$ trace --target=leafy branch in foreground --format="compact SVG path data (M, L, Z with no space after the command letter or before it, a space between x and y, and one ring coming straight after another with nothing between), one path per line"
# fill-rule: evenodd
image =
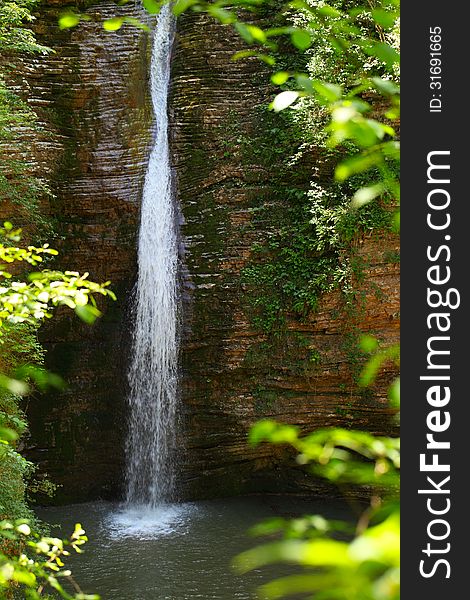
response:
M50 318L55 307L64 306L73 309L80 318L87 323L93 323L101 314L96 304L95 295L107 296L115 300L117 296L109 289L110 281L101 284L88 280L88 273L80 274L74 271L44 270L28 274L27 281L17 279L8 269L12 266L17 270L19 264L26 263L32 266L39 266L45 256L54 256L59 253L45 244L40 247L29 246L25 248L12 245L20 240L21 229L14 229L10 222L5 222L0 232L6 243L0 243L0 341L8 328L23 323L37 324L45 319ZM29 388L25 382L0 373L0 386L20 395L27 393ZM40 385L51 382L51 378L41 369L29 368L26 373L24 369L22 374L34 379Z
M42 598L49 591L54 591L66 600L99 600L100 596L93 594L84 594L73 577L71 570L65 567L63 560L70 555L69 547L78 553L82 552L81 547L89 540L80 524L76 524L75 529L69 539L42 536L32 529L26 520L0 521L0 539L15 546L18 552L6 555L0 551L0 590L9 591L13 593L22 592L24 598L28 600L36 600ZM64 589L61 580L67 580L75 591L72 595Z
M374 490L371 507L362 514L353 533L351 524L339 521L329 521L318 514L294 520L274 519L258 526L251 532L257 535L281 535L282 539L258 546L237 556L234 562L235 569L242 573L271 564L286 563L303 567L303 572L274 580L259 588L259 597L268 600L278 599L301 593L317 600L398 600L400 594L399 571L399 509L395 497L398 492L400 460L400 442L398 438L377 437L364 432L339 429L323 429L301 438L298 428L268 420L257 422L250 432L250 440L255 446L263 441L292 445L298 453L297 461L301 464L312 464L312 472L338 484L365 484ZM388 497L384 504L378 496L386 493Z
M88 273L82 274L72 271L45 270L31 273L27 276L28 282L15 280L12 274L7 270L7 266L13 263L25 262L35 266L42 262L44 255L58 255L57 251L45 244L41 247L30 246L22 248L0 244L0 277L6 282L0 288L0 327L5 323L36 322L52 316L52 308L64 305L74 310L80 318L87 322L92 322L101 314L96 305L95 295L108 296L115 300L115 294L108 288L110 282L99 284L88 280ZM1 232L11 241L18 241L21 230L14 230L8 221Z

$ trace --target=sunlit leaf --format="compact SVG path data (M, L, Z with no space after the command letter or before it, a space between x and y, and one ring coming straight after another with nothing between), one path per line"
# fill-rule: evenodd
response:
M31 534L31 530L30 526L26 523L22 523L16 527L16 530L20 533L26 536L28 536Z
M89 324L93 324L97 318L102 314L97 308L89 304L84 305L76 305L74 309L76 313L85 323Z
M382 94L387 95L393 96L399 94L400 90L399 86L393 82L389 80L378 77L372 77L370 80L376 89L382 93Z
M223 8L219 6L209 4L207 9L209 14L210 14L217 19L223 24L235 23L236 19L235 15L230 11Z
M379 196L384 192L384 185L380 183L378 184L363 187L357 190L353 196L351 203L352 208L358 208L370 202Z
M348 553L348 544L330 539L320 539L311 541L289 540L262 545L238 555L234 561L234 565L238 571L244 573L263 566L279 562L288 562L311 566L349 566L353 562Z
M271 76L271 80L273 84L277 85L281 85L285 83L289 78L289 73L285 71L278 71Z
M346 160L341 162L335 169L335 178L339 181L344 181L351 176L365 171L381 162L382 158L379 153L372 153L363 155L355 156Z
M381 61L385 63L388 67L392 67L394 64L398 64L400 61L400 56L396 50L391 46L382 42L378 42L371 45L366 45L364 49L369 55L377 57Z
M322 82L317 80L313 81L313 86L316 92L323 98L329 102L333 102L339 99L342 95L342 90L341 86L335 84Z
M257 58L258 58L263 62L270 66L274 66L275 62L276 62L274 57L270 55L262 53L263 54L258 53L257 55L256 53Z
M377 561L398 566L400 557L400 528L399 515L395 512L382 523L373 527L370 527L350 545L349 553L352 559L360 562L367 561Z
M26 382L8 377L0 373L0 388L6 389L13 394L21 396L25 395L29 393L29 387Z
M106 31L110 31L111 32L119 30L122 26L124 22L124 17L114 17L109 19L108 19L103 22L103 27Z
M400 230L400 212L398 209L394 214L392 220L393 230L398 233Z
M297 100L299 96L299 92L288 90L278 94L270 105L270 107L276 112L281 111L293 104Z
M251 445L256 445L263 441L268 441L276 443L292 443L297 439L298 433L298 429L293 426L278 423L271 420L260 420L251 429L249 433L249 441Z
M194 4L194 0L176 0L172 7L173 13L177 16L178 16L184 12L191 6Z
M147 32L150 32L150 27L138 19L134 17L128 16L124 16L126 17L123 17L124 22L128 23L134 26L135 27Z
M13 442L17 440L19 436L18 435L14 430L10 429L11 428L0 427L0 441ZM0 388L1 386L1 380L0 382Z
M248 25L247 27L253 39L261 43L267 42L266 41L266 35L264 31L260 28L256 26L252 25Z
M393 382L389 389L388 393L391 404L394 408L399 408L400 406L400 378L396 378Z
M259 597L268 600L277 600L299 594L303 597L305 593L311 593L323 590L328 590L332 591L337 583L337 579L334 574L318 574L310 573L303 575L292 575L277 579L261 586L259 590Z
M71 28L76 26L80 23L81 17L80 15L72 12L67 12L59 17L58 23L60 29L66 29Z
M325 3L324 5L317 8L316 7L316 12L321 15L334 18L339 17L341 16L341 12Z
M239 34L248 44L252 43L254 39L252 34L250 30L247 25L241 22L237 22L233 25Z

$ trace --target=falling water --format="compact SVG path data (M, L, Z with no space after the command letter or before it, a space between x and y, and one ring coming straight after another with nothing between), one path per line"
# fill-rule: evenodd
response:
M177 329L177 281L178 253L169 156L167 103L170 74L170 55L173 36L173 18L169 5L164 5L159 15L154 35L151 65L151 93L157 129L155 143L150 156L143 191L138 257L138 278L135 291L135 325L131 363L128 376L130 389L130 419L127 446L127 493L126 502L128 506L142 505L151 509L173 497L175 483L173 458L175 442L177 391L178 334Z

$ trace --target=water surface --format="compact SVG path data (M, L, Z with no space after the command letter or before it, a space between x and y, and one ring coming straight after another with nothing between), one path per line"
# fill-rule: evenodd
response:
M60 533L65 536L72 532L75 522L82 523L90 539L84 554L73 558L71 564L76 578L87 593L99 593L104 600L247 600L255 597L256 587L278 575L287 574L286 567L275 567L240 576L231 571L230 562L237 553L252 547L256 541L246 533L250 527L264 519L276 516L292 517L307 514L322 514L331 518L342 518L347 514L344 507L304 499L273 496L255 497L171 505L141 512L137 509L124 509L115 504L95 503L41 509L37 511L40 517L50 523L60 524Z

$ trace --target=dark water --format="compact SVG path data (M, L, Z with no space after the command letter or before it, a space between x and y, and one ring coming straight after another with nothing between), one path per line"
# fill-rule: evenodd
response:
M60 524L60 534L65 537L72 531L75 523L80 521L90 539L84 554L68 561L76 578L86 593L99 593L104 600L242 600L254 598L256 587L278 575L287 574L286 567L273 567L243 575L235 574L229 564L236 554L255 545L255 540L247 534L247 529L264 519L276 516L294 517L306 514L322 514L331 518L343 518L346 514L344 507L292 498L265 496L172 505L157 511L145 513L122 511L119 506L107 503L95 503L43 509L37 511L41 518L53 524ZM55 527L54 534L59 532Z

